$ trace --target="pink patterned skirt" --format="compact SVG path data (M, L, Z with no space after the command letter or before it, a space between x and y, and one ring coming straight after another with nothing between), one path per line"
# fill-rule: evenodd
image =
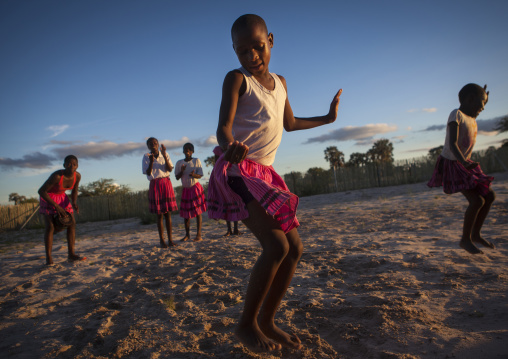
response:
M291 193L283 180L275 171L272 166L264 166L248 159L238 165L244 182L249 191L252 195L263 207L267 212L276 219L285 233L300 225L296 217L296 212L299 200L295 194ZM218 219L223 219L229 221L236 221L243 220L249 217L248 211L246 205L238 194L234 192L228 184L228 177L227 170L230 165L224 158L223 153L217 160L211 174L209 183L207 205L209 218ZM216 148L214 152L222 150Z
M201 214L206 211L206 202L205 197L204 190L200 183L196 183L194 186L187 188L183 188L180 206L180 216L187 219L193 218Z
M168 177L164 177L151 180L149 188L149 212L157 214L163 214L171 211L175 211L178 209L173 188L171 182Z
M471 170L466 169L464 166L457 161L447 159L439 155L431 180L426 184L430 187L438 187L443 186L444 193L451 194L463 191L464 190L476 190L484 197L488 195L490 191L490 185L494 178L490 176L485 175L479 166ZM471 163L474 161L468 160L466 161Z
M48 192L49 197L65 210L69 213L73 213L73 209L69 199L65 192L60 194ZM54 207L42 198L40 198L40 204L39 213L46 215L53 215L58 213Z

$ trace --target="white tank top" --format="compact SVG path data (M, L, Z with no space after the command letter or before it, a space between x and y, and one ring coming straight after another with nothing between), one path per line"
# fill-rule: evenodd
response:
M237 109L232 128L234 139L245 143L249 148L248 158L256 162L266 166L272 165L274 161L276 152L281 140L283 129L283 121L284 111L287 94L281 81L276 74L270 73L275 82L275 88L271 91L262 86L249 72L242 67L239 69L244 75L246 82L246 90L244 94L239 97Z

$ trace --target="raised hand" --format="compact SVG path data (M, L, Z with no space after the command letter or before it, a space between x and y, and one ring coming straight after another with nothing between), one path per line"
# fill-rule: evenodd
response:
M484 88L484 92L485 91L487 96L487 100L485 101L485 105L488 103L489 91L487 91L487 84L485 84L483 90Z
M341 92L342 94L342 89L340 89L336 94L333 99L330 105L330 109L327 117L329 118L329 122L327 123L333 123L336 119L337 117L340 100Z
M166 146L165 148L164 144L161 144L160 146L162 155L165 156L166 154Z

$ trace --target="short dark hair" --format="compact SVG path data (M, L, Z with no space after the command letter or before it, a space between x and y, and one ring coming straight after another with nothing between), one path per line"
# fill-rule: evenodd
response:
M194 147L192 143L186 143L183 145L183 149L184 151L187 147L188 148L193 152L194 152Z
M267 26L264 20L260 16L253 14L245 14L236 19L232 26L231 31L231 35L233 39L234 35L240 31L252 26L261 26L264 31L268 34Z
M470 83L466 85L459 91L458 98L459 96L459 102L462 104L466 101L469 96L476 96L480 97L484 95L485 91L483 87L479 86L478 84Z
M148 138L146 142L146 143L148 147L149 142L152 140L156 140L158 143L158 141L155 137L151 137L149 138Z
M78 158L74 155L69 155L65 157L64 161L64 165L69 162L69 161L73 159L77 161L78 161Z

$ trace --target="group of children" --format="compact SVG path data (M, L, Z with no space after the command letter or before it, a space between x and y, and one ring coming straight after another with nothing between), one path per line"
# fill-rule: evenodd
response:
M303 345L296 334L286 332L275 324L275 315L290 283L303 250L303 246L297 230L299 223L296 217L298 197L290 192L282 179L272 167L284 128L288 132L307 129L332 123L336 120L342 89L333 97L327 115L305 118L294 116L288 99L286 81L282 76L268 72L274 38L261 17L249 14L239 17L234 23L231 30L233 46L241 67L228 73L224 79L217 132L218 146L214 150L217 159L210 177L207 202L205 203L203 189L197 180L203 175L200 161L191 157L194 149L191 144L184 145L185 159L178 161L175 167L176 178L182 180L183 190L180 213L185 219L186 236L182 240L189 239L190 218L197 217L198 234L194 240L201 240L201 215L206 209L210 218L243 222L259 241L262 251L251 272L243 309L235 334L239 341L253 351L262 352L277 350L283 347L298 349ZM477 136L476 118L488 101L487 88L468 83L459 93L460 108L450 113L443 152L439 158L429 186L443 186L445 193L461 192L469 203L465 216L460 246L472 254L481 253L475 243L494 249L493 244L482 238L480 232L495 197L490 185L493 178L485 175L477 164L469 159ZM158 227L161 246L166 247L163 232L163 214L168 228L168 245L174 245L171 234L171 217L169 213L177 208L169 176L173 166L164 146L153 137L146 142L150 152L143 157L143 171L150 181L149 199L150 210L158 214ZM54 173L41 188L41 212L46 215L46 251L51 246L53 226L50 215L66 215L66 209L72 217L72 207L77 211L76 196L80 177L77 171L77 159L73 157L64 161L65 170ZM74 255L74 228L69 240L69 259L76 260L82 258ZM72 188L71 204L62 191ZM52 263L50 250L48 263Z

